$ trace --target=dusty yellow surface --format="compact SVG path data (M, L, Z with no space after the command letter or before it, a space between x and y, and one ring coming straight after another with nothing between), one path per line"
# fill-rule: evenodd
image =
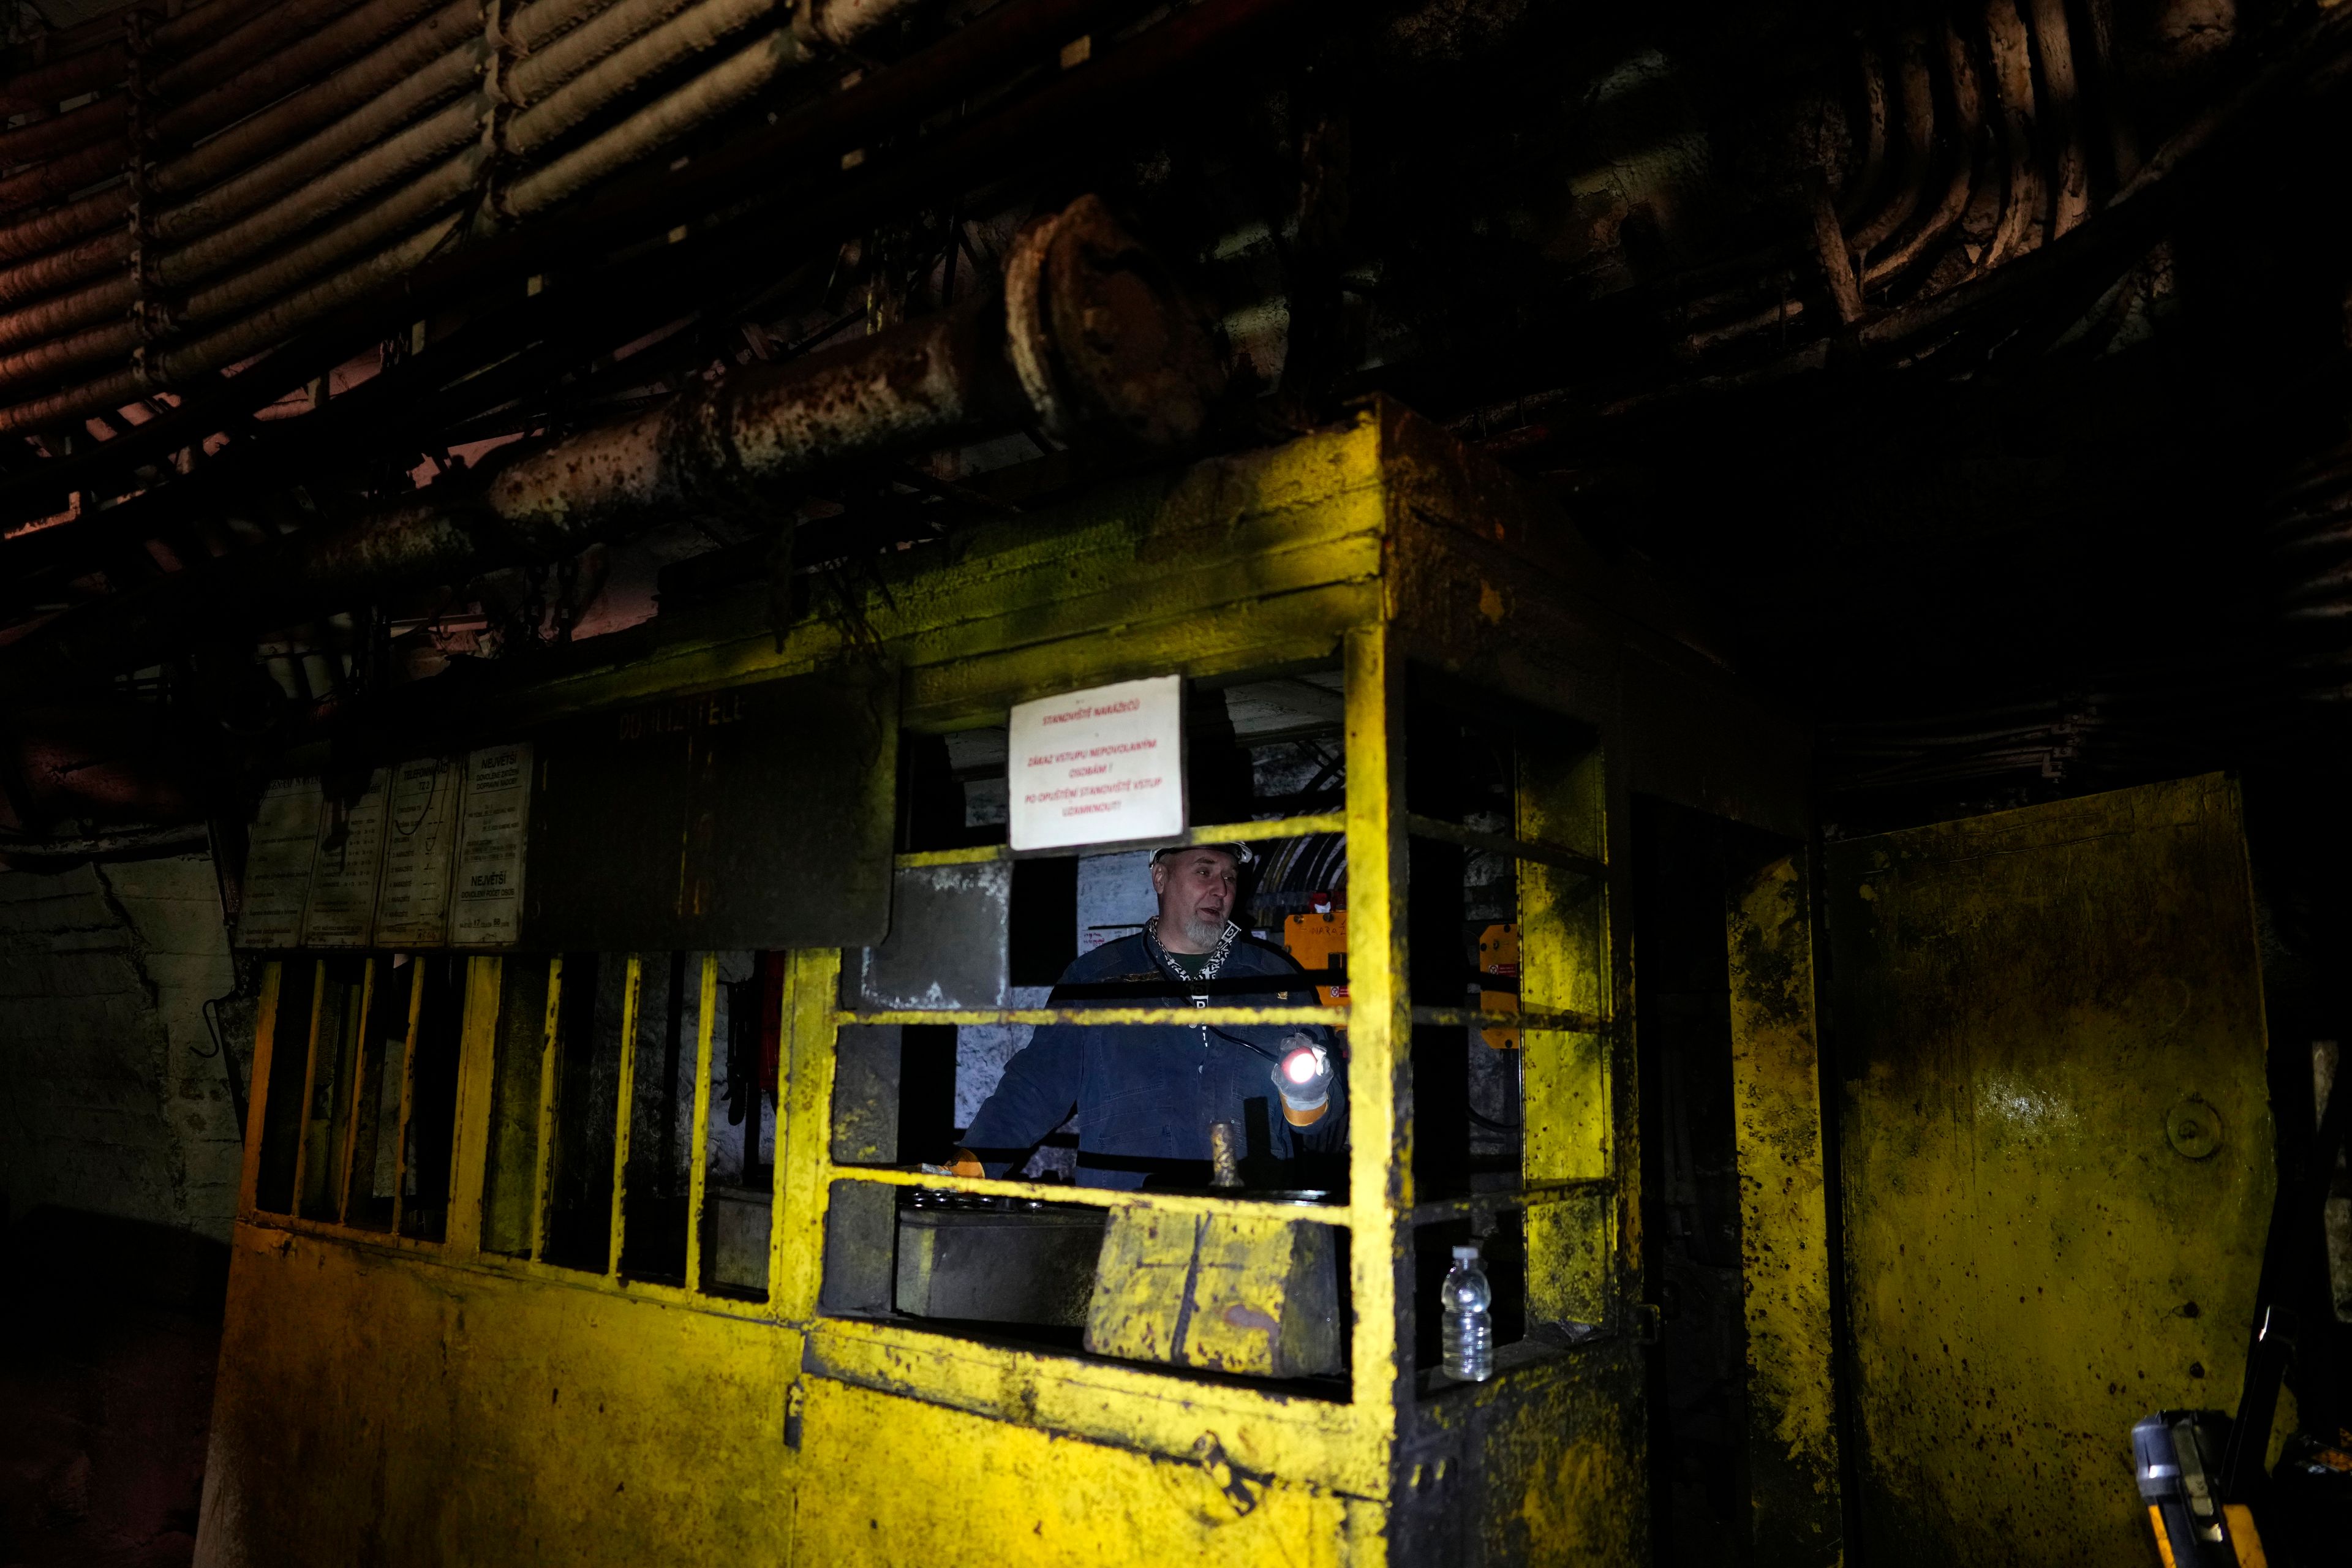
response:
M2133 1421L2165 1407L2234 1408L2274 1182L2258 952L2238 792L2213 775L1832 845L1825 862L1840 1033L1848 1289L1854 1342L1863 1545L1872 1558L1930 1565L2024 1560L2138 1568L2148 1560L2145 1517L2132 1479L2128 1431ZM2219 1147L2191 1156L2167 1136L2171 1113L2192 1100L2219 1115Z
M798 952L789 963L767 1300L744 1302L544 1263L562 965L530 954L470 965L447 1241L428 1243L257 1211L248 1163L199 1559L214 1565L544 1563L1021 1564L1640 1563L1647 1552L1632 1046L1630 931L1611 911L1622 891L1629 780L1711 801L1737 776L1785 819L1798 794L1766 746L1684 780L1674 752L1625 743L1624 692L1659 689L1660 668L1725 707L1720 668L1651 588L1620 580L1558 514L1408 414L1379 405L1287 445L1118 483L1052 512L970 530L947 561L879 563L880 583L840 615L775 629L731 610L662 623L611 663L484 700L468 721L514 731L580 710L801 672L878 653L900 672L903 721L931 732L1001 721L1010 702L1140 675L1216 677L1337 662L1346 674L1350 1202L1317 1217L1347 1232L1350 1381L1308 1394L1133 1360L1076 1356L820 1309L831 1206L877 1191L833 1116L840 955ZM1536 1311L1587 1327L1450 1405L1425 1395L1412 1361L1409 1250L1414 1235L1400 700L1411 663L1435 664L1561 720L1557 752L1531 752L1516 831L1601 864L1600 877L1529 861L1521 927L1530 1008L1598 1016L1599 1030L1526 1029L1529 1186L1546 1189L1528 1228ZM708 1085L713 970L703 970L697 1081ZM269 1062L257 1060L250 1146L268 1121ZM625 1200L629 1116L618 1115L614 1188ZM1254 1368L1239 1342L1212 1348L1226 1367ZM698 1145L712 1114L703 1088L691 1111ZM1160 1214L1191 1246L1194 1212ZM1416 1446L1451 1442L1454 1458L1424 1461Z
M1733 887L1727 923L1736 1158L1740 1180L1752 1537L1760 1563L1834 1565L1843 1561L1832 1325L1832 1291L1811 907L1803 857L1782 857Z

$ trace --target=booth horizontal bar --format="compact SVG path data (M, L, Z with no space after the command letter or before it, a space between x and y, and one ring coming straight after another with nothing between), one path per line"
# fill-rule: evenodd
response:
M1541 1032L1599 1034L1608 1029L1608 1020L1598 1016L1574 1011L1490 1011L1480 1009L1413 1007L1411 1019L1415 1026L1507 1028Z
M980 1196L996 1196L1109 1209L1127 1208L1234 1217L1249 1217L1335 1225L1347 1225L1350 1210L1345 1203L1324 1204L1251 1200L1243 1188L1232 1198L1206 1194L1142 1191L957 1176L891 1167L861 1167L828 1163L824 1174L827 1182L856 1181Z
M1534 1185L1471 1194L1462 1196L1417 1204L1408 1214L1409 1224L1417 1226L1486 1215L1514 1212L1613 1194L1617 1185L1612 1178L1595 1178L1538 1184Z
M1406 817L1407 831L1411 835L1502 855L1516 859L1559 867L1599 881L1606 877L1606 863L1595 858L1538 840L1525 840L1504 835L1481 832L1413 813Z
M1329 813L1265 820L1197 826L1181 835L1167 837L1088 844L1015 852L1008 846L995 845L900 854L894 862L900 868L992 862L1011 858L1038 858L1155 849L1163 847L1234 842L1247 843L1345 832L1344 815Z
M1318 1025L1345 1028L1349 1010L1342 1006L1206 1007L1160 1006L1079 1008L838 1010L833 1015L835 1026L953 1025L959 1026L1073 1024L1133 1026ZM1490 1024L1499 1016L1484 1015ZM1302 976L1300 989L1312 976ZM1520 1016L1513 1015L1510 1019L1516 1026Z

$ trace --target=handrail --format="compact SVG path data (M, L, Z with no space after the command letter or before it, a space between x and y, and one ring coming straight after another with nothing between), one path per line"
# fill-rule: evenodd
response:
M1617 1190L1615 1179L1604 1177L1549 1182L1416 1204L1405 1215L1409 1226L1419 1226L1487 1215L1515 1212L1574 1201L1583 1197L1612 1195Z
M1071 1008L835 1010L832 1018L837 1026L866 1026L949 1025L965 1026L1050 1025L1181 1026L1319 1025L1345 1028L1349 1015L1347 1006L1194 1007L1183 1006ZM1290 981L1304 990L1316 977L1304 972L1295 976L1265 976L1269 982ZM1526 1026L1513 1015L1513 1026ZM1486 1015L1490 1026L1498 1015Z
M1265 820L1201 826L1177 837L1073 846L1016 852L1003 844L902 854L896 857L894 864L900 869L941 866L990 863L1002 860L1057 858L1232 842L1246 843L1345 832L1345 814L1328 813Z
M1508 835L1485 833L1417 814L1408 814L1405 819L1408 834L1502 855L1517 859L1559 867L1598 880L1606 879L1607 867L1603 860L1539 840L1520 839Z
M1250 1200L1245 1187L1232 1197L955 1176L898 1167L860 1167L827 1161L820 1179L827 1183L848 1180L982 1196L999 1196L1110 1209L1146 1209L1160 1212L1285 1220L1313 1219L1317 1224L1348 1225L1349 1209L1337 1201L1327 1204Z
M1600 1016L1571 1010L1496 1011L1454 1008L1416 1007L1412 1010L1412 1022L1417 1026L1458 1026L1586 1034L1601 1034L1609 1027L1609 1020Z

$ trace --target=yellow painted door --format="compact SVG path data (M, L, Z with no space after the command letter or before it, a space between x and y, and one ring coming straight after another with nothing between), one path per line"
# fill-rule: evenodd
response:
M2129 1460L2130 1423L2161 1407L2233 1408L2274 1181L2255 921L2237 787L2216 774L1831 845L1825 861L1834 1073L1840 1078L1843 1205L1858 1482L1853 1560L1917 1568L2023 1563L2145 1568L2154 1558Z

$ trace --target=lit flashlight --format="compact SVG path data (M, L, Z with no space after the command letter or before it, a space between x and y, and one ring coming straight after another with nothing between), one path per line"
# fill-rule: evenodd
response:
M1318 1111L1327 1100L1333 1075L1327 1049L1295 1034L1283 1042L1286 1049L1277 1059L1271 1075L1288 1110L1303 1114Z

